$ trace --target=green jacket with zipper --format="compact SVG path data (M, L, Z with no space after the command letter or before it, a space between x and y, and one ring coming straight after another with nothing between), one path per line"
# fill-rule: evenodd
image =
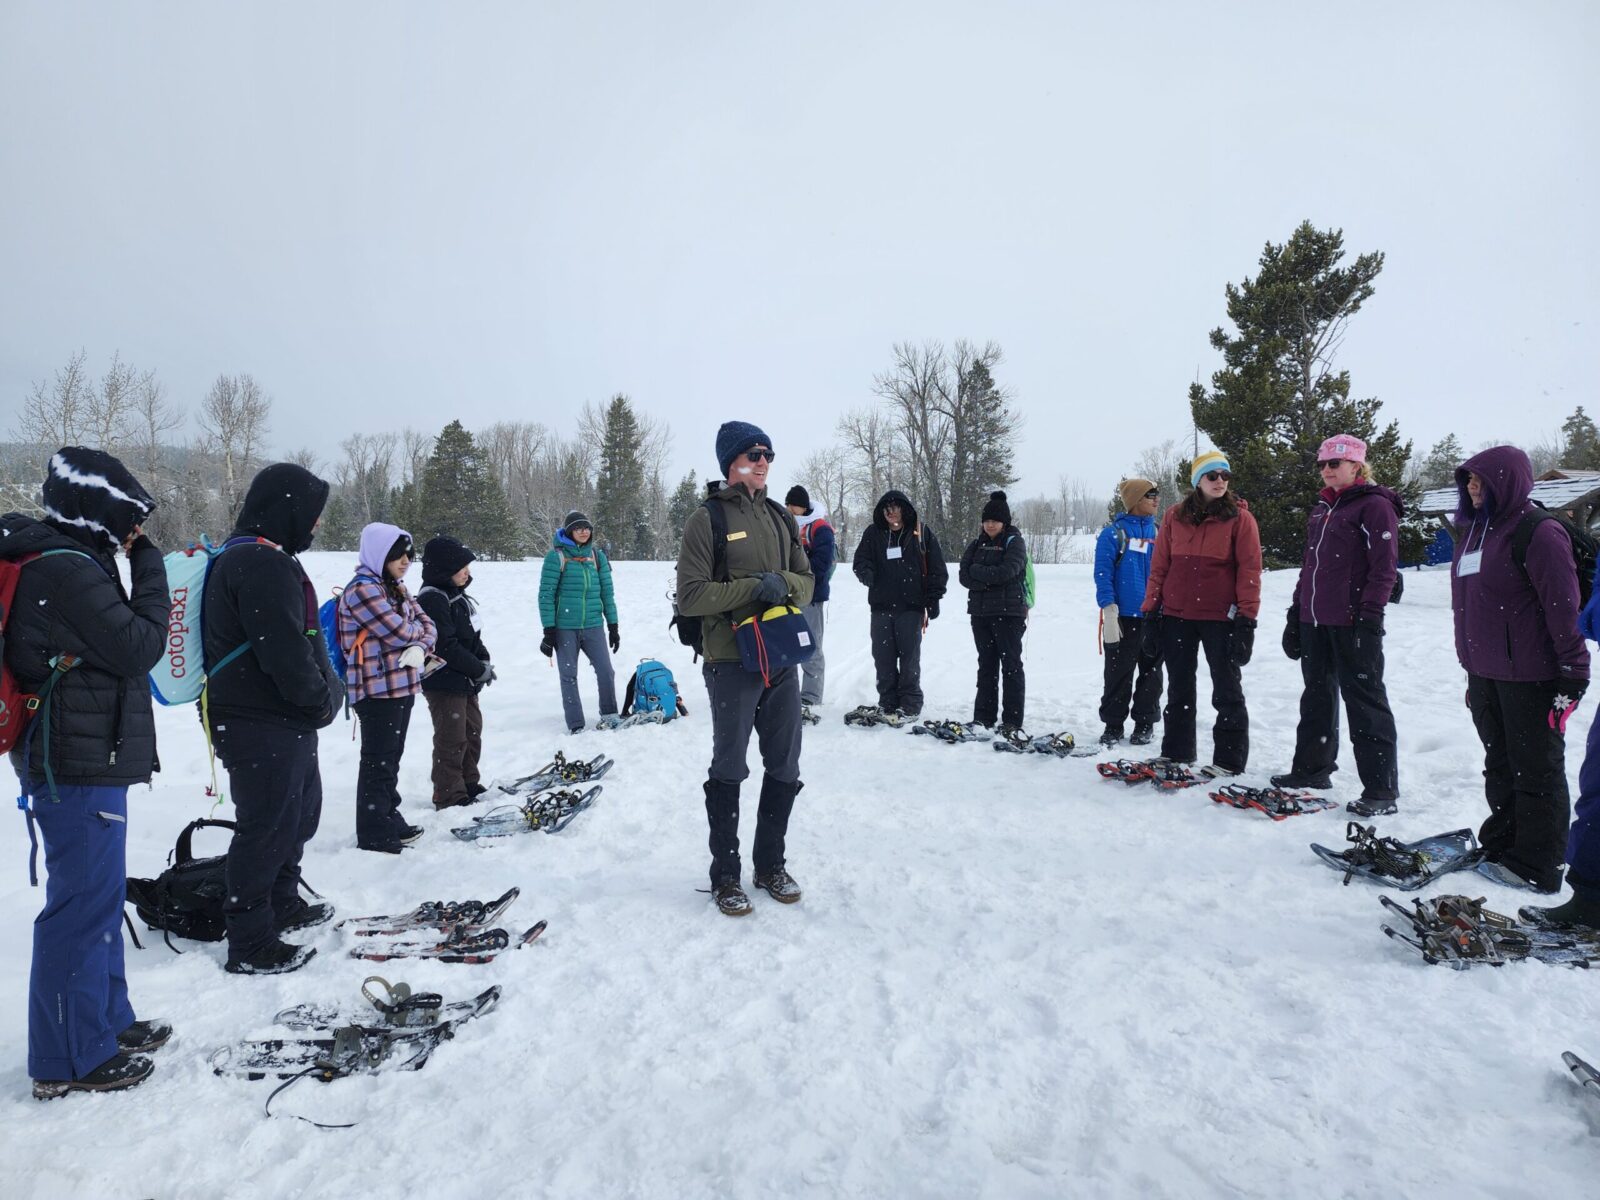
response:
M539 605L542 627L561 629L585 629L618 622L609 561L592 539L584 546L577 545L558 529L552 548L545 557L540 580Z

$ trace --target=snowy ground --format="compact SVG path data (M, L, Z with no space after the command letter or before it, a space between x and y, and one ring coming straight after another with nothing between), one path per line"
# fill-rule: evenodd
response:
M1306 851L1308 840L1343 845L1340 813L1275 822L1213 805L1199 790L1170 796L1100 781L1090 760L1025 759L840 723L845 708L873 699L863 591L841 571L830 613L828 719L805 736L804 779L788 847L805 902L786 909L757 893L754 917L728 921L709 907L701 790L710 737L703 714L662 727L565 738L554 672L537 653L536 563L480 566L477 589L502 679L485 695L488 773L507 775L542 765L556 748L617 757L600 803L560 836L531 835L487 847L458 843L428 805L427 718L419 711L402 774L408 813L429 835L399 860L357 852L352 837L356 748L343 721L322 737L326 809L305 873L346 914L396 911L424 898L486 897L520 884L515 926L549 918L542 942L487 966L381 964L381 973L457 997L502 982L501 1009L464 1029L421 1073L295 1085L281 1109L360 1126L338 1133L260 1116L268 1085L212 1077L206 1055L239 1037L269 1035L271 1014L295 1001L355 1001L365 971L331 928L316 931L319 957L298 975L257 981L223 974L220 945L128 950L134 1005L179 1027L151 1082L133 1093L38 1104L27 1096L24 1013L31 919L43 897L26 886L23 820L6 826L0 889L0 1012L1 1194L8 1197L417 1195L451 1197L1574 1195L1600 1155L1600 1106L1578 1092L1558 1059L1567 1047L1600 1060L1600 978L1536 964L1458 973L1430 967L1381 935L1377 888L1341 882ZM1403 746L1402 813L1383 828L1409 838L1480 820L1480 762L1451 645L1447 577L1415 575L1389 621L1389 679ZM1041 568L1039 605L1027 646L1030 727L1094 735L1099 682L1088 567ZM163 774L130 797L130 871L154 875L182 824L206 811L204 749L191 712L161 711ZM1253 776L1288 765L1299 674L1275 649L1291 578L1271 575L1257 659L1245 672L1254 726ZM624 664L655 654L672 665L697 711L705 698L687 652L666 634L668 564L618 566ZM975 655L960 604L948 603L925 648L928 715L969 716ZM308 555L318 586L344 582L349 555ZM1527 899L1472 876L1463 885L1506 912ZM1588 714L1575 723L1568 763L1575 779ZM1334 796L1357 793L1348 768Z

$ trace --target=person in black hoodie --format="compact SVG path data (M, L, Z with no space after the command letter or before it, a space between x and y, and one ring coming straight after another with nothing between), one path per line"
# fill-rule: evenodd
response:
M1000 715L999 735L1010 738L1021 734L1026 690L1022 648L1028 613L1025 590L1027 551L1025 541L1013 526L1005 492L992 492L981 513L982 534L965 549L959 568L959 582L970 591L968 608L978 655L978 673L972 723L992 728ZM1004 709L999 711L1000 678L1004 678Z
M471 804L487 790L479 776L483 722L477 693L497 678L482 638L476 603L465 592L472 578L470 566L476 555L456 538L436 535L424 546L423 585L415 597L434 625L438 636L433 652L444 664L423 678L422 686L434 727L432 779L435 809Z
M4 663L24 693L41 698L40 718L25 724L11 755L29 810L30 839L35 822L43 837L47 871L46 904L34 923L28 1023L28 1065L35 1097L46 1100L75 1091L115 1090L135 1086L150 1075L152 1062L138 1052L159 1048L172 1033L167 1022L136 1019L126 984L120 923L125 892L127 791L159 769L147 673L162 658L170 609L162 555L140 528L156 504L120 461L100 450L65 446L51 458L43 486L44 520L13 513L0 518L0 558L19 564L12 609L5 622ZM130 561L131 597L119 579L114 554L120 545Z
M330 904L308 904L299 894L301 857L320 820L322 796L316 731L332 723L342 705L344 686L332 668L321 629L314 588L295 555L310 547L330 486L299 465L279 463L260 470L248 489L234 531L211 567L203 593L204 656L209 674L207 709L214 746L229 774L237 826L227 855L227 971L242 974L275 974L299 969L315 954L314 948L284 943L281 933L321 924L333 916Z
M937 537L921 523L914 507L904 493L890 489L877 503L872 524L865 530L853 557L853 571L868 588L872 643L880 711L912 718L920 713L924 699L920 683L920 654L922 637L928 623L937 618L948 583L948 571Z

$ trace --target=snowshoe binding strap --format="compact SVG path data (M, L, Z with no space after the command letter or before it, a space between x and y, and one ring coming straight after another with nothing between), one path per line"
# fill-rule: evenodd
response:
M1059 732L1033 738L1029 746L1034 752L1054 754L1058 757L1066 757L1075 749L1076 743L1072 733Z
M424 1027L438 1021L443 1002L442 995L434 992L414 993L406 983L392 985L386 980L375 975L367 977L362 986L362 995L379 1011L387 1025L402 1028ZM384 995L381 999L373 989L374 983L383 989Z
M1120 759L1112 762L1097 763L1097 769L1102 777L1123 782L1132 785L1152 779L1154 775L1154 769L1149 763L1137 760Z
M1150 781L1158 788L1164 790L1179 790L1195 786L1203 782L1201 778L1182 764L1157 760L1149 764L1151 770Z
M1369 866L1374 873L1397 880L1405 880L1420 876L1426 879L1430 873L1428 869L1429 855L1413 850L1394 837L1378 837L1376 826L1362 826L1358 821L1347 822L1346 837L1352 844L1339 855L1350 865L1342 880L1347 886L1358 868Z

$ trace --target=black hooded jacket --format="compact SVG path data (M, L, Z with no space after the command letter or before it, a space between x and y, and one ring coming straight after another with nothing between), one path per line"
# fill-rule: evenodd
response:
M310 547L317 520L328 497L329 485L297 464L275 464L260 471L251 483L230 539L260 539L230 546L218 555L208 575L203 599L204 653L208 667L247 642L251 649L212 673L208 685L208 708L213 726L232 717L311 731L332 723L342 702L344 686L332 669L318 619L315 589L294 555Z
M445 570L443 565L432 565L424 560L423 585L415 598L435 625L438 637L433 653L442 659L445 665L423 679L423 693L475 694L483 687L477 680L491 659L476 624L476 602L450 580L457 569Z
M924 610L944 596L948 585L948 571L941 548L933 531L922 526L912 502L899 490L889 490L877 503L872 524L865 530L853 557L853 570L859 580L868 587L868 607L875 611ZM892 534L883 510L891 503L898 503L902 512L902 529Z
M963 555L959 570L959 582L969 590L968 613L975 617L1026 617L1028 613L1025 596L1025 579L1027 556L1025 541L1014 527L1008 525L992 540L985 532L969 545Z
M58 783L95 786L127 786L148 781L159 767L148 673L159 661L165 647L169 614L167 583L161 552L144 539L130 556L131 598L122 586L110 541L85 529L10 513L0 519L0 559L15 559L28 554L47 554L22 568L4 638L5 663L26 692L35 693L51 675L50 659L63 654L78 657L80 663L58 678L50 696L49 761ZM28 772L36 781L43 776L44 721L36 718L10 757L19 777L23 774L23 746L29 746Z

